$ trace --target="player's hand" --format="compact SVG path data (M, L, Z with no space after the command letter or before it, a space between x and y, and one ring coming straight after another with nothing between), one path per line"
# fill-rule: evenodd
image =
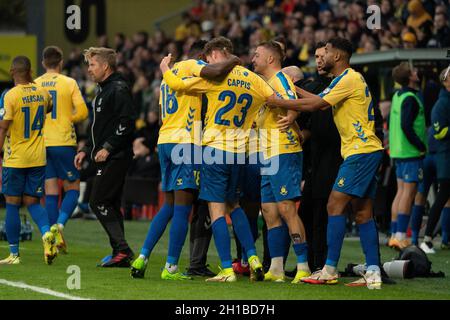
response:
M278 129L282 132L286 132L295 121L296 120L296 116L291 113L288 113L286 116L278 115L279 120L277 121Z
M95 162L102 162L106 161L106 160L109 155L109 151L103 148L104 149L102 149L96 153L95 158L94 157Z
M275 108L276 106L275 107L274 103L278 98L275 93L274 94L266 99L266 102L267 106L271 108Z
M81 166L83 161L86 156L86 153L82 151L78 153L77 153L74 159L74 163L75 167L79 170L81 169Z
M170 64L172 57L171 53L170 53L162 59L160 64L160 68L163 74L167 71L170 70L169 64Z

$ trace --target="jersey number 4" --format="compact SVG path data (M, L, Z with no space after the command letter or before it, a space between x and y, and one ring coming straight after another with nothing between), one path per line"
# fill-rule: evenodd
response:
M42 134L42 130L44 122L44 105L39 105L38 108L32 123L30 127L30 107L26 106L21 109L24 114L24 138L29 140L30 136L30 131L38 130L39 131L38 135L40 136Z
M252 96L246 93L241 94L237 99L235 92L227 90L220 93L218 99L220 101L225 101L227 97L229 100L227 104L219 109L216 114L215 119L215 123L221 125L230 126L230 120L222 119L223 116L234 108L236 104L243 105L241 109L241 113L242 115L240 119L238 114L233 117L233 123L236 127L240 127L244 124L248 109L249 109L253 101Z

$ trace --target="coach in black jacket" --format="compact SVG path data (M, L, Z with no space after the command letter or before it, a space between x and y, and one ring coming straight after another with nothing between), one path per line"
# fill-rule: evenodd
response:
M114 50L106 48L90 48L83 53L89 64L88 73L98 85L98 93L92 104L94 117L88 142L84 148L78 153L75 159L75 164L79 169L84 158L88 156L95 162L97 170L92 189L89 204L108 235L113 249L112 258L102 260L101 267L129 267L134 254L125 240L123 217L120 210L120 200L125 177L133 157L132 145L135 128L135 112L129 87L122 76L115 72L116 64L116 54Z

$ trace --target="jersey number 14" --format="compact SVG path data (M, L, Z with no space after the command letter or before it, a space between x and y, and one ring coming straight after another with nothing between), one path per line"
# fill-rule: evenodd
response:
M39 131L38 135L40 136L42 134L42 130L44 122L44 105L39 105L38 108L30 127L30 107L26 106L22 107L22 109L21 109L24 114L24 139L29 139L30 137L30 132L33 131L37 130Z

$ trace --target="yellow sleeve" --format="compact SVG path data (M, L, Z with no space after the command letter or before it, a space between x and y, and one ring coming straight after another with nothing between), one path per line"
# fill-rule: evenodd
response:
M72 122L75 123L85 120L88 116L88 109L85 102L83 98L80 90L76 82L77 81L73 81L72 96L72 103L74 107L75 111L73 115L72 116Z
M258 77L257 79L259 79L258 82L258 92L266 99L273 95L275 93L273 89L267 82L262 79Z
M335 78L330 84L323 92L318 95L326 101L329 105L334 106L340 102L347 98L353 93L354 89L352 78L349 76L343 75L345 76Z
M204 93L208 91L213 85L212 83L199 77L191 77L182 79L177 76L170 70L167 70L163 75L164 80L171 89L175 91L184 91L192 93Z
M9 92L5 95L4 100L4 113L2 121L3 120L13 120L14 118L15 110L15 106L14 101L16 100L14 96L13 98L13 93Z
M201 70L208 64L204 62L205 61L192 59L187 61L189 61L189 62L188 66L190 71L191 71L193 76L198 77L200 77Z

